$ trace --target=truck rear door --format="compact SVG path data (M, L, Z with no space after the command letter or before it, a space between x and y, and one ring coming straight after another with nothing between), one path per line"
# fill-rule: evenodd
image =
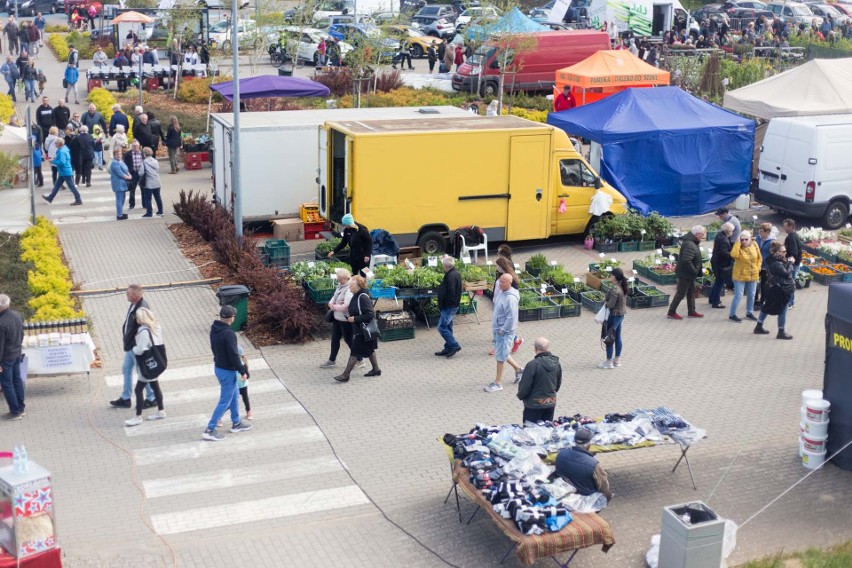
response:
M328 218L329 204L329 194L328 189L329 185L328 174L328 129L321 125L319 128L317 181L318 185L318 202L320 215L324 218Z
M543 238L547 236L546 228L547 210L549 206L548 175L551 136L547 135L513 136L510 146L509 199L507 226L507 240L512 241Z

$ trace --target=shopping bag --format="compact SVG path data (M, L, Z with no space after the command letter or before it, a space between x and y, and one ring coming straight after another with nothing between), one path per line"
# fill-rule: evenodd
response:
M166 370L167 364L167 359L166 350L164 345L155 345L150 330L147 330L151 339L152 346L140 355L136 356L139 372L143 378L150 380L156 379Z
M609 310L604 304L594 317L594 321L599 324L603 324L607 321L609 314Z

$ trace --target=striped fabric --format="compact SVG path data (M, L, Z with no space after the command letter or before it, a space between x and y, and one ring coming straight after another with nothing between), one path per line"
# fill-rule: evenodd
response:
M491 505L482 494L469 480L469 470L457 462L453 472L453 479L467 496L485 511L498 526L504 534L517 543L515 552L519 559L526 567L535 563L538 559L599 544L603 545L602 550L606 553L615 542L612 530L608 522L597 514L572 513L574 520L558 532L534 536L526 536L519 531L512 521L505 519L493 510Z

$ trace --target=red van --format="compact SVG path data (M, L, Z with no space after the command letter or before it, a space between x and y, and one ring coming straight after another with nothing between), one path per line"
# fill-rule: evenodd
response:
M504 77L504 90L541 91L551 91L557 70L573 65L585 59L598 51L610 49L610 39L606 32L594 30L567 30L528 34L537 37L537 49L517 55L517 61L509 54L509 71L517 69L517 73L507 73ZM482 96L496 94L499 84L500 62L504 59L494 44L484 43L458 70L452 77L452 88L457 91L476 92L477 88Z

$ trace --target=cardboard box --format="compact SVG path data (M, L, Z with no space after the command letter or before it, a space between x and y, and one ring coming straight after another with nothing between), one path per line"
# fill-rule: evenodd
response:
M275 239L282 239L291 242L300 241L304 240L304 226L302 220L298 218L293 218L289 219L281 219L273 221L273 235Z

